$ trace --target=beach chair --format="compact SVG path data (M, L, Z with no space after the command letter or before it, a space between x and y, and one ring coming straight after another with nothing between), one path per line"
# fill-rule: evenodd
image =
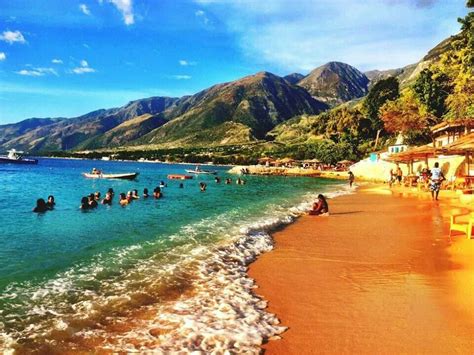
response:
M472 230L474 223L474 212L469 212L467 213L457 213L451 214L450 221L450 229L449 236L451 237L453 231L458 231L466 234L468 239L472 239Z

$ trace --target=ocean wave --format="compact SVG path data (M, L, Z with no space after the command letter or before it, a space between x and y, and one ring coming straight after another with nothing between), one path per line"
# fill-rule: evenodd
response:
M44 345L54 348L85 350L101 349L114 351L175 351L188 352L199 351L221 353L229 352L246 353L259 353L262 342L283 333L286 328L280 325L275 315L266 312L266 302L255 293L255 282L247 276L247 266L259 255L274 248L270 232L281 225L290 223L310 208L315 194L306 194L298 204L291 206L271 205L259 216L249 217L236 224L225 214L184 227L177 233L163 239L113 250L109 255L98 255L91 264L75 267L40 285L13 284L0 297L0 301L5 307L0 324L0 346L3 350L22 349L49 349ZM325 193L329 198L348 193L348 189L339 186ZM160 246L172 241L173 248L165 250ZM140 310L147 317L137 317L133 310ZM174 287L176 297L166 297ZM229 211L238 219L240 211ZM117 327L118 323L128 326Z

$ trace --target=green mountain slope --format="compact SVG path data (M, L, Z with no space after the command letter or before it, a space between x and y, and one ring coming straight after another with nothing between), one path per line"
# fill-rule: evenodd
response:
M367 95L369 79L361 72L355 68L347 64L339 62L330 62L315 69L299 82L298 85L304 88L314 97L333 106Z
M169 146L190 145L225 144L231 141L236 143L236 136L241 137L241 142L247 142L257 139L263 139L268 131L280 123L294 116L305 113L314 114L325 110L327 106L311 97L304 89L290 84L282 78L267 72L263 72L229 83L219 84L183 100L178 106L187 106L187 111L133 143L143 145L160 145Z

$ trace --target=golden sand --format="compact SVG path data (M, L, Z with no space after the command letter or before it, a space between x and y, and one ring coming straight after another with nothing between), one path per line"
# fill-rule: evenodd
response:
M384 354L389 353L474 353L474 240L467 240L465 236L448 237L449 217L452 207L447 201L432 202L427 194L407 196L382 188L363 188L355 194L330 200L331 215L327 217L304 216L295 223L275 234L276 248L258 259L250 268L250 276L255 278L259 287L256 291L269 301L269 311L275 313L289 329L280 340L271 341L263 347L269 354L352 353Z

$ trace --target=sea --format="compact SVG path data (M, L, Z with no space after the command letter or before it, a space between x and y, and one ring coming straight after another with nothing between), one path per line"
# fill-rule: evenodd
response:
M206 166L201 168L216 170L222 182L216 183L212 175L200 175L191 180L168 180L168 174L185 174L185 169L194 169L195 165L41 158L36 166L0 164L0 350L5 353L16 352L62 353L100 351L121 352L175 352L258 353L262 342L275 337L285 331L276 316L265 311L266 301L259 297L255 282L246 275L247 266L260 254L273 248L272 231L293 221L309 209L317 194L322 193L331 198L348 192L346 182L316 178L269 176L243 176L246 185L236 185L237 175L227 173L230 167ZM162 180L167 184L160 199L142 198L123 208L118 203L118 193L137 189L141 195L145 187L151 192ZM112 206L99 205L97 209L85 211L79 209L81 197L99 191L104 195L108 188L113 188L116 194ZM138 178L132 181L83 178L82 173L91 171L94 167L108 173L139 172ZM31 212L38 198L45 198L53 194L57 203L54 210L41 214ZM207 191L201 192L199 188L200 181L207 183ZM232 178L232 184L224 184L226 178Z

